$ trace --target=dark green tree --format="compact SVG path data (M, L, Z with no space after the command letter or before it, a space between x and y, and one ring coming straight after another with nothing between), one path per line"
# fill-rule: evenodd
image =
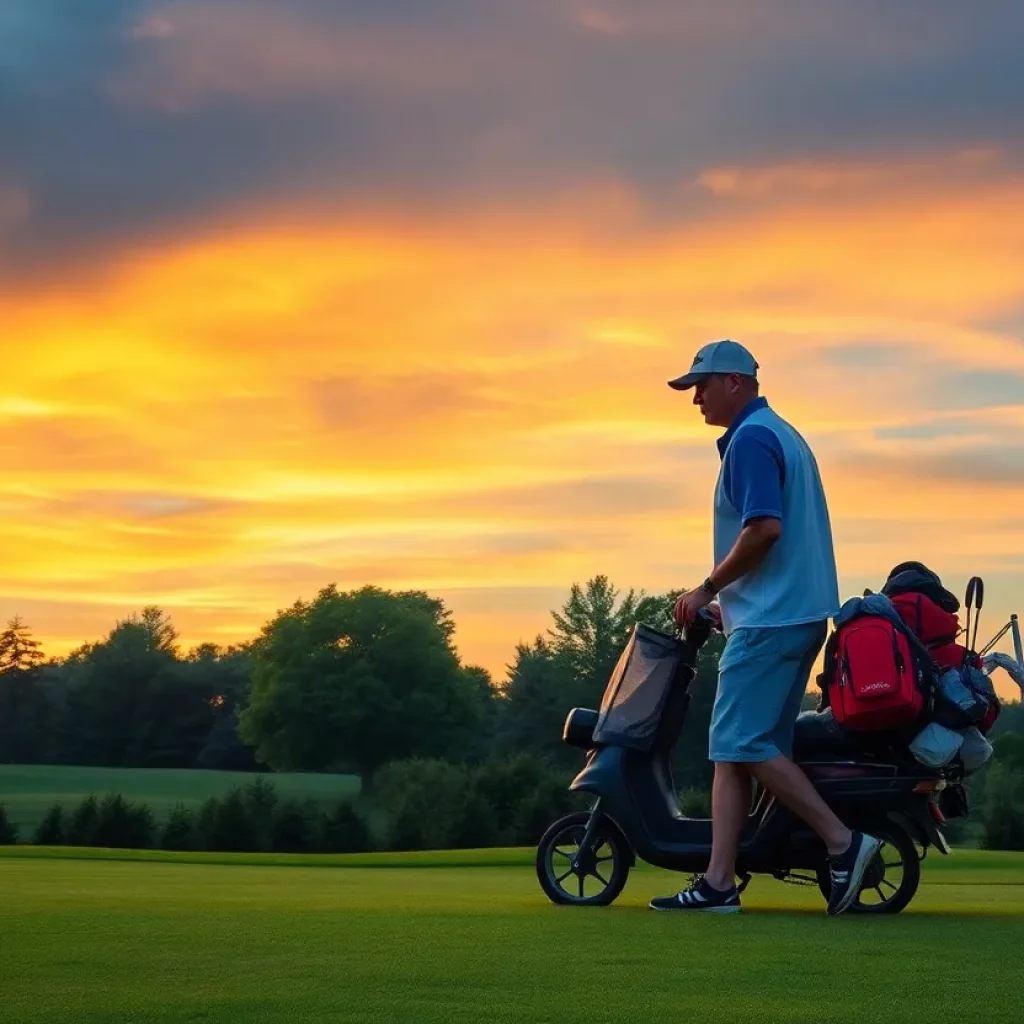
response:
M46 688L42 667L43 655L39 642L34 639L28 626L20 618L14 617L0 635L0 763L40 763L46 759L53 729L54 707Z
M275 811L269 832L269 847L273 852L290 853L298 853L309 852L312 848L315 835L315 817L311 808L298 800L290 799L283 802Z
M418 755L465 756L485 712L478 679L461 668L452 641L454 625L442 602L419 592L394 593L371 587L344 594L330 585L310 603L300 602L268 624L253 647L252 699L241 715L242 737L255 747L258 758L276 770L348 770L369 776L377 766L397 758Z
M987 849L1024 850L1024 824L1020 812L1024 802L1024 772L1015 769L1004 763L995 762L987 773L983 814L984 834L983 844Z
M997 763L1005 765L1010 771L1018 771L1024 773L1024 732L1004 732L993 740L994 754L994 759Z
M11 670L31 670L39 667L44 660L40 643L34 639L29 628L17 615L9 621L7 627L0 635L0 672Z
M126 801L120 794L109 794L98 805L91 845L110 848L146 849L152 846L154 826L151 811L147 806Z
M548 641L539 635L532 644L518 644L514 662L509 668L508 682L503 692L497 726L497 742L500 750L508 754L521 753L548 759L564 765L575 764L579 754L560 742L565 717L574 704L577 689L576 682L567 665L556 657Z
M192 810L181 804L176 804L172 810L161 831L159 844L161 849L184 851L200 849L200 840L196 815Z
M65 842L63 807L58 803L51 806L35 831L33 841L35 845L49 846L60 845Z
M72 814L66 830L65 839L69 845L89 846L94 844L96 823L98 815L98 802L95 796L90 795L81 801Z
M17 843L18 839L18 827L9 821L4 803L0 803L0 846L5 845L13 845Z
M180 708L177 700L170 697L182 681L175 675L178 664L162 620L148 610L144 620L133 618L118 623L102 643L89 645L71 654L64 667L67 686L62 735L65 758L73 763L113 766L134 766L176 763L172 754L167 754L168 732L176 727Z
M239 713L249 698L251 683L251 659L248 645L235 645L224 649L213 644L203 644L189 652L186 660L189 670L205 678L204 692L208 693L212 718L203 744L195 761L198 767L210 769L244 771L257 771L261 766L255 757L253 749L241 739Z
M212 851L245 852L257 851L261 849L258 831L251 817L242 791L236 788L219 800L211 798L205 803L200 813L200 825L204 849Z
M350 803L342 801L322 818L318 847L322 852L335 853L351 853L369 851L374 847L369 828Z

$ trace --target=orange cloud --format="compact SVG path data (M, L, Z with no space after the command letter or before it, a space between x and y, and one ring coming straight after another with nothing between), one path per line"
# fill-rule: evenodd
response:
M1002 393L957 408L957 380L984 367L1010 381L1024 373L1024 346L993 323L1021 308L1024 242L1016 228L1024 182L1003 179L950 190L938 182L892 197L893 175L832 167L738 172L715 186L726 208L712 219L652 223L641 201L620 186L597 188L532 211L498 207L439 219L377 211L249 210L194 237L0 300L8 362L0 393L0 554L6 570L0 612L30 614L53 652L79 644L99 612L112 619L155 599L170 608L188 640L250 636L277 609L327 583L421 587L452 597L463 655L501 674L516 641L545 628L555 595L598 571L624 585L663 590L704 576L710 555L708 510L717 465L712 439L683 397L665 387L705 339L738 336L758 354L771 401L808 434L820 456L836 524L844 593L875 584L895 561L920 556L956 579L981 566L992 574L992 618L1009 613L1024 574L1024 539L1014 511L1024 494L1020 473L1000 476L990 451L1024 452L1023 405ZM935 437L899 436L942 417Z

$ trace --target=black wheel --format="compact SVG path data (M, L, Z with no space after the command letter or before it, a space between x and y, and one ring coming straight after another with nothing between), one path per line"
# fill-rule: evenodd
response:
M918 850L912 837L902 826L890 821L865 826L867 832L882 840L882 845L866 871L863 886L848 911L858 913L899 913L910 903L919 886L921 870ZM818 887L826 900L830 897L831 887L828 864L824 863L817 868Z
M626 884L632 860L632 852L618 829L605 818L600 821L589 851L580 849L591 815L584 811L566 815L551 825L540 840L536 858L536 870L541 887L552 902L562 905L608 905L616 899Z

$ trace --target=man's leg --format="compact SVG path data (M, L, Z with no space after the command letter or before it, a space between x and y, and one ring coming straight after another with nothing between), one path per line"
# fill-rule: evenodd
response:
M751 795L751 778L746 765L719 761L715 765L712 792L712 851L708 869L705 876L709 885L720 891L730 890L735 885L736 863L739 839L745 821L750 811Z
M825 844L830 855L840 855L849 848L853 834L832 811L818 793L804 772L788 758L781 754L769 760L747 765L749 771L760 783L815 831Z
M709 759L716 764L712 793L712 859L707 873L687 889L670 896L653 898L650 908L661 911L710 911L718 913L732 913L740 910L740 899L735 887L735 866L739 836L750 809L751 778L744 763L737 763L729 756L715 756L718 750L732 750L734 725L746 686L743 673L735 670L744 660L744 637L734 634L728 640L721 659L718 684L712 715L709 742ZM741 757L734 760L742 762L750 759Z

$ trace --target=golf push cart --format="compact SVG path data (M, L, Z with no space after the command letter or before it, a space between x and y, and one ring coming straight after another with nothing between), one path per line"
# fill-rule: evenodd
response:
M704 611L691 627L673 636L638 623L610 679L599 710L572 708L564 724L563 741L586 752L586 764L568 788L594 796L592 810L568 814L551 825L540 841L535 859L542 891L557 905L610 905L622 891L637 857L658 867L690 873L706 871L711 849L711 820L683 815L672 775L672 754L686 717L699 654L714 625ZM946 819L966 816L968 808L963 765L957 757L941 768L929 768L915 760L905 745L879 734L842 734L820 727L824 715L806 711L797 721L793 757L842 821L883 840L851 910L864 913L898 913L910 903L919 885L922 860L932 846L945 855L950 849L941 829ZM825 848L816 835L770 793L758 791L741 836L737 866L741 892L753 874L766 874L783 881L817 885L826 900L831 889ZM1000 663L1024 689L1024 660L1016 615L984 650L1010 631L1017 659L1002 654Z

